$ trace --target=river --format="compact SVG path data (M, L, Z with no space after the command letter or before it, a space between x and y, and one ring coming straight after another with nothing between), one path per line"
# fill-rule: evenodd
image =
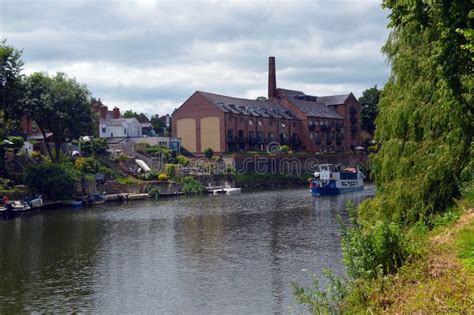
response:
M278 190L243 193L239 195L216 195L141 201L100 206L88 209L48 211L7 221L0 220L0 313L39 312L149 313L208 314L248 313L255 314L286 313L296 309L291 283L295 281L309 287L311 273L321 276L324 268L329 268L343 276L339 230L337 214L347 221L346 200L352 200L356 203L374 194L374 188L370 186L361 192L329 197L311 197L307 189Z

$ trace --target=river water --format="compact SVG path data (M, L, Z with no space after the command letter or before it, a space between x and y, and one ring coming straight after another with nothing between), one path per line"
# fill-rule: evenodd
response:
M338 274L344 274L341 257L338 215L347 221L346 200L352 200L356 203L374 194L374 188L369 186L365 191L331 197L311 197L307 189L283 190L243 193L239 195L217 195L131 202L127 204L111 204L88 209L51 211L7 221L0 221L0 313L36 312L80 312L121 313L226 314L231 313L260 314L297 312L301 311L294 301L291 282L295 281L309 287L312 273L321 276L324 268L330 268Z

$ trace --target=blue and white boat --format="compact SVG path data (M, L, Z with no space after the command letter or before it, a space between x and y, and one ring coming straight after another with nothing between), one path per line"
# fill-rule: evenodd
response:
M364 189L364 183L363 181L365 177L357 166L345 166L338 164L321 164L317 166L313 179L310 182L310 188L312 196L325 195L335 195L350 192L360 191Z

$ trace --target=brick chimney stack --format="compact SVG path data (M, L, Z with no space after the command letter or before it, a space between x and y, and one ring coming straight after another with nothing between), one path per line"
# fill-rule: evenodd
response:
M269 100L273 100L276 96L276 89L277 91L276 84L276 72L275 61L275 57L269 57L269 63L268 82L268 98Z
M113 119L119 119L120 117L120 111L118 107L114 107L113 110L112 115Z

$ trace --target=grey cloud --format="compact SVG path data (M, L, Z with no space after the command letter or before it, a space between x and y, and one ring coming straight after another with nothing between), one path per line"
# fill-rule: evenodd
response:
M289 82L305 84L362 86L383 85L388 76L388 69L380 50L388 34L386 15L379 3L366 1L256 2L186 2L120 1L21 1L0 0L0 28L10 44L23 49L26 68L32 65L38 70L56 71L74 65L68 73L85 81L98 98L103 93L108 99L143 103L166 100L180 104L196 89L239 96L254 90L265 90L267 58L271 54L277 57L277 82ZM158 77L150 76L149 69L167 69ZM104 63L115 69L106 76L101 74ZM148 83L144 88L139 74L143 72ZM173 85L161 84L172 76ZM134 82L128 82L129 71L133 72ZM227 78L225 72L230 72L239 78ZM81 69L82 62L91 65ZM197 79L195 73L203 74Z

